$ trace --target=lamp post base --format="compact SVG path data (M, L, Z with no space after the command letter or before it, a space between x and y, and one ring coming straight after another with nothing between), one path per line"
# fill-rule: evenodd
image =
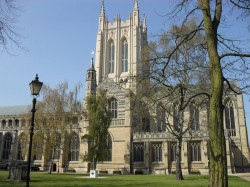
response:
M90 178L97 178L98 177L98 173L97 170L90 170Z

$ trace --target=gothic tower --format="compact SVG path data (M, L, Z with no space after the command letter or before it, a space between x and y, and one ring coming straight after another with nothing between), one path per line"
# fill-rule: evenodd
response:
M89 69L87 71L85 85L85 96L93 95L94 94L95 96L96 92L96 72L94 66L93 57L91 60L91 65Z
M144 48L147 44L147 32L146 17L144 16L140 22L138 0L134 0L134 3L132 12L127 20L121 20L119 15L111 22L106 18L105 13L104 0L102 0L101 9L99 16L95 58L95 68L94 68L93 58L90 67L87 72L86 83L86 88L85 96L95 94L97 89L105 89L107 92L107 96L111 99L107 106L112 115L112 121L108 130L109 144L111 150L110 155L107 159L108 162L99 163L97 167L104 168L110 168L113 170L117 169L122 166L126 172L133 172L132 155L133 144L132 139L133 131L132 127L136 122L141 121L139 117L133 113L134 107L132 107L135 95L137 91L137 82L139 75L145 75L144 72L148 71L148 68L143 61L144 55L143 56ZM88 151L88 145L84 145L82 152ZM85 120L83 126L87 128L89 121ZM88 130L83 130L85 134Z
M137 0L134 1L134 5L133 10L128 20L121 20L119 15L111 22L106 18L105 13L104 0L103 0L99 17L99 21L97 38L96 47L96 70L97 78L96 80L98 85L104 81L112 81L116 83L122 82L126 81L126 88L131 88L135 83L131 79L136 77L145 71L146 66L144 66L142 61L143 57L143 50L147 42L147 31L146 20L145 15L142 22L140 22L138 2Z

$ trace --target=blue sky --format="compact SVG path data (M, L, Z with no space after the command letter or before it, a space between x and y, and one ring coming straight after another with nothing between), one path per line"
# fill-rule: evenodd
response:
M34 79L36 73L38 73L41 81L53 87L59 83L68 81L71 87L79 83L85 83L85 73L90 64L91 55L91 51L95 49L99 11L100 13L101 0L16 0L18 8L17 31L21 36L19 38L24 49L18 49L12 46L9 51L15 55L8 54L4 51L0 51L0 83L1 87L0 98L0 106L24 105L31 104L32 96L31 98L28 84ZM163 29L167 29L171 24L167 17L163 16L170 11L175 1L169 0L139 0L140 17L145 13L147 18L148 34L149 39L153 39L153 35L158 33ZM127 19L133 8L133 0L105 0L105 13L110 21L119 13L122 19ZM239 19L230 23L222 23L222 28L225 29L226 35L231 36L236 39L242 39L246 42L250 43L250 35L246 25L247 21L243 22ZM250 101L248 96L244 96L248 128L250 132ZM223 15L226 17L232 15ZM178 19L177 17L172 23Z
M68 81L70 86L80 83L84 83L86 71L90 64L91 55L91 51L95 49L97 32L98 20L101 4L101 0L26 0L20 1L18 0L19 16L16 26L17 32L21 35L20 40L24 49L11 48L10 52L15 54L13 55L8 54L4 51L0 51L0 65L2 72L0 73L1 87L0 98L6 98L0 100L0 106L29 104L31 99L28 84L34 78L36 73L39 73L40 80L52 87L64 81ZM166 9L161 6L166 4L164 0L160 0L156 4L154 0L141 0L139 3L141 16L145 11L148 21L149 33L156 33L161 29L164 22L160 18L156 27L156 22L152 20L160 14L164 14ZM106 16L111 20L119 13L122 19L127 20L133 8L133 0L106 0L105 3Z

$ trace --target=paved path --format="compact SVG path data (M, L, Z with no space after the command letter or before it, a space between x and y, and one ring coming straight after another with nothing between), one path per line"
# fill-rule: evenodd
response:
M237 176L248 181L250 181L250 173L237 173L235 174L229 174L232 176Z

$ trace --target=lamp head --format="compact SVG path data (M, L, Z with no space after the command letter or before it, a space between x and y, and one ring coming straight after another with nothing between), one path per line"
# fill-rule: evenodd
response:
M43 82L40 82L39 79L38 74L36 74L35 80L31 81L32 82L28 85L30 86L31 95L36 96L38 96L43 84Z

